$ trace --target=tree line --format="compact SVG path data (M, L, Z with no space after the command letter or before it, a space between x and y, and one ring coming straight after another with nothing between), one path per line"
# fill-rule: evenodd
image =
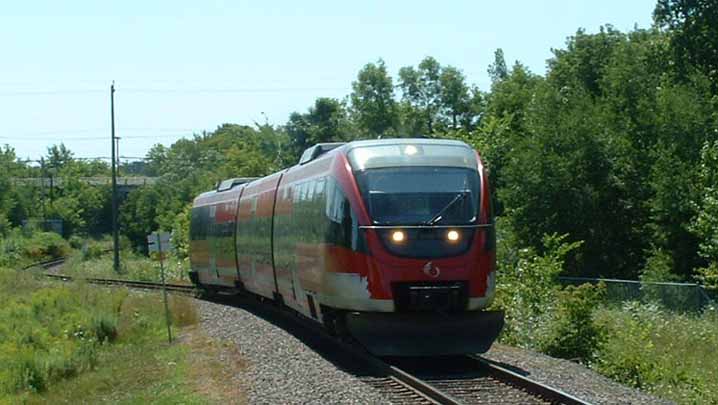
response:
M544 235L568 235L566 240L584 242L568 256L564 274L656 280L695 280L718 286L718 4L709 0L659 0L654 10L652 27L623 33L608 25L593 34L581 29L567 39L565 48L553 50L544 75L534 73L518 61L508 65L501 49L495 50L494 61L488 68L492 86L484 91L468 82L462 70L427 56L414 66L402 67L393 78L381 58L360 68L349 95L341 99L319 97L306 111L292 113L285 124L223 125L168 146L156 145L148 152L145 162L123 167L125 173L160 177L159 183L133 191L122 204L120 220L123 234L139 246L147 233L158 228L171 229L186 238L188 206L193 197L225 178L264 175L296 163L303 150L315 143L375 138L420 136L461 139L478 149L489 166L503 244L542 251ZM11 147L0 150L0 230L16 225L44 211L46 216L64 219L70 233L96 234L108 231L107 190L75 183L56 191L51 200L37 190L13 186L8 178L44 170L18 161ZM46 165L65 178L109 173L105 163L77 161L62 145L49 148Z

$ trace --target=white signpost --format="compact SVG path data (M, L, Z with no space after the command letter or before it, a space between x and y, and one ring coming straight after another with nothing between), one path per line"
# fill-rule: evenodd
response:
M151 253L157 253L159 257L161 273L161 280L163 288L163 294L167 328L168 338L169 343L172 342L170 314L168 304L163 262L165 253L171 251L171 234L167 232L154 232L147 236L148 250Z

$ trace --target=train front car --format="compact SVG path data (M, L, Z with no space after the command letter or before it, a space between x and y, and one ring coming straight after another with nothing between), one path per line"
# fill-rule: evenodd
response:
M488 350L503 326L503 312L485 310L493 298L495 287L495 233L486 172L477 153L463 142L444 140L407 139L352 142L345 147L349 174L339 169L338 178L346 174L355 181L344 181L346 187L359 194L360 218L352 221L356 239L366 244L363 265L355 264L368 294L365 300L354 300L349 311L344 312L344 321L349 333L374 354L411 356L480 353Z

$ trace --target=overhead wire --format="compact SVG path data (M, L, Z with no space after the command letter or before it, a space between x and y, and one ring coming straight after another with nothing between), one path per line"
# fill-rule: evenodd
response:
M157 94L242 94L271 93L304 92L339 91L346 91L348 87L228 87L224 88L220 87L202 88L173 88L129 87L127 88L118 88L116 93ZM107 93L107 90L101 89L58 89L54 90L40 89L12 89L10 90L0 90L0 96L28 96L67 95L90 94L102 94Z

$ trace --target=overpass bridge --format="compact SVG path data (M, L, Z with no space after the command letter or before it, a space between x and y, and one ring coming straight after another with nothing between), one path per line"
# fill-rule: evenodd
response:
M12 178L11 181L15 186L28 186L52 188L63 188L65 180L61 177L27 177L25 178ZM134 189L147 185L155 184L159 178L157 177L118 177L117 180L118 191L121 193L128 193ZM104 177L80 177L78 180L87 184L95 186L111 186L111 177L102 176Z

